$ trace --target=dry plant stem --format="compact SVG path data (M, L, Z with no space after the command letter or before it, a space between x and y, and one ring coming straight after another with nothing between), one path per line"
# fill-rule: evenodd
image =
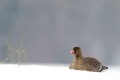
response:
M8 45L8 51L7 55L4 60L0 61L0 63L4 63L6 60L9 61L13 62L16 54L18 56L16 56L18 59L18 66L20 66L22 58L21 59L21 55L23 55L23 60L25 60L26 50L23 46L23 41L21 39L20 47L19 45L18 49L15 49L13 44L11 40L10 40L7 45Z
M20 65L21 59L20 61L21 57L20 48L19 48L17 53L18 55L18 63L19 67Z

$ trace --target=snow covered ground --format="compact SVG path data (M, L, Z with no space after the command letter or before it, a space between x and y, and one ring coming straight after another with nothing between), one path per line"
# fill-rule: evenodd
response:
M107 66L110 68L106 71L102 72L91 72L83 71L73 70L69 70L68 66L64 65L44 65L40 64L42 65L20 65L18 68L18 65L0 65L0 80L120 80L120 68L118 67L111 67Z

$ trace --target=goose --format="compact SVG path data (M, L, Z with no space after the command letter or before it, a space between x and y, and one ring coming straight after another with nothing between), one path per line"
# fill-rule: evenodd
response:
M70 53L75 55L75 57L72 63L70 64L69 69L80 70L90 71L95 72L100 72L104 70L108 69L108 67L102 65L97 59L90 57L84 57L82 56L82 52L80 47L74 47L73 50L70 51Z

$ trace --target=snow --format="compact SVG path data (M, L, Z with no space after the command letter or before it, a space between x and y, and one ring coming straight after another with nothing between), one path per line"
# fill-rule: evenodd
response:
M21 66L15 65L0 65L0 79L3 80L90 80L88 79L93 80L120 80L120 68L118 67L114 67L116 66L112 67L108 66L110 68L106 71L100 72L90 72L86 71L72 70L69 69L68 66L62 65L44 65L40 64L38 65L19 65Z

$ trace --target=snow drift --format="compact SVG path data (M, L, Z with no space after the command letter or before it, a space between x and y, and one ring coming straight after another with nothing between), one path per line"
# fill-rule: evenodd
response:
M68 66L62 65L20 65L18 68L18 65L0 65L0 76L1 74L0 79L3 80L120 80L120 68L118 67L112 67L108 66L109 68L108 70L101 72L90 72L86 71L72 70L69 69Z

